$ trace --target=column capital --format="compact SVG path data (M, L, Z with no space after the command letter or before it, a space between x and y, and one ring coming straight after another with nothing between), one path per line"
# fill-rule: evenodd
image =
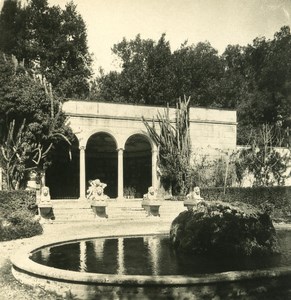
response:
M86 150L86 146L79 146L79 150Z
M124 151L124 148L117 148L117 150L116 148L117 152Z

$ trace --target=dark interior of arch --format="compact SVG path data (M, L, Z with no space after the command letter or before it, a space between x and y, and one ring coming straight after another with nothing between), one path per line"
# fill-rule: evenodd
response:
M109 134L102 132L94 134L90 137L87 143L86 148L86 189L89 185L89 180L99 179L102 182L106 183L108 186L104 189L104 193L111 198L117 198L117 146L115 140Z
M51 155L52 162L46 171L46 184L50 189L50 194L52 199L64 199L68 198L73 199L78 199L80 194L79 187L79 150L78 141L76 137L73 141L71 147L66 141L61 141L56 145L54 150Z
M135 134L128 139L125 145L124 158L124 188L132 187L136 190L135 197L138 198L142 197L147 191L152 182L151 163L151 145L148 140L147 137L140 134Z

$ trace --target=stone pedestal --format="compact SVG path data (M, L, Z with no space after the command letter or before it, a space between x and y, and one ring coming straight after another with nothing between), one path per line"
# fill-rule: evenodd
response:
M142 204L142 208L144 208L147 213L147 216L156 216L160 217L159 209L161 205L161 199L158 198L156 192L155 188L152 186L148 188L148 193L143 196Z
M184 201L184 205L187 209L188 210L195 210L193 211L197 210L197 208L199 204L202 201L198 201L194 199L187 199Z
M92 209L95 215L95 218L102 218L100 219L108 218L108 216L106 212L106 208L108 205L106 201L92 201L91 204Z

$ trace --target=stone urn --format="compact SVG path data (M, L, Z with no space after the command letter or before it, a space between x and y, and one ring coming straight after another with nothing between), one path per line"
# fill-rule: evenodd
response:
M26 185L26 190L34 190L32 191L38 190L40 189L40 185L37 179L38 179L37 176L38 178L37 172L33 170L34 171L30 171Z

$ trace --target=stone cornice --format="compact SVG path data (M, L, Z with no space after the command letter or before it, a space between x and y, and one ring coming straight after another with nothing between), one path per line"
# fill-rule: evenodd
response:
M119 117L114 116L102 115L84 114L72 113L66 113L67 116L72 117L84 118L93 119L107 119L127 121L138 121L138 122L142 121L142 119L138 117L118 116ZM190 119L190 123L212 124L219 124L224 125L222 124L229 125L235 125L239 124L237 122L227 121L207 120ZM146 122L150 122L154 119L150 118L145 118ZM171 123L175 123L175 121L171 119ZM157 120L154 121L157 122Z

